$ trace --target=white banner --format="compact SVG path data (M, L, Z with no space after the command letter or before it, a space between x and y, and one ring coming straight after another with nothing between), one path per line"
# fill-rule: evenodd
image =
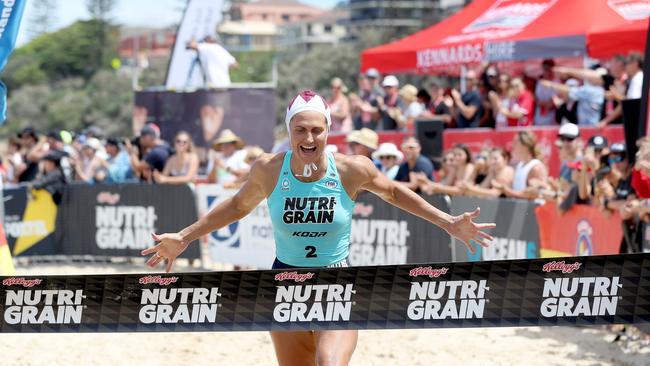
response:
M261 269L270 269L275 257L275 244L273 236L273 231L266 199L242 220L229 225L208 235L208 239L210 254L213 261L245 266L251 266ZM216 184L197 185L196 194L198 202L199 215L202 216L214 207L236 193L236 190L227 190Z
M216 27L222 19L222 13L224 4L224 0L189 0L188 4L185 10L181 24L178 29L175 43L167 74L166 83L166 88L180 90L202 87L204 84L203 76L200 65L197 61L198 56L196 51L186 49L187 43L192 39L199 41L205 37L216 33Z

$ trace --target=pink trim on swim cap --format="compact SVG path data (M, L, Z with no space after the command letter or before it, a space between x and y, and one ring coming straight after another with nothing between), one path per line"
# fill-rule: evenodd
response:
M324 98L315 92L310 90L303 90L291 100L288 106L285 121L287 129L288 131L291 119L298 113L305 111L312 111L320 113L324 115L326 119L328 128L331 126L331 118L330 107Z

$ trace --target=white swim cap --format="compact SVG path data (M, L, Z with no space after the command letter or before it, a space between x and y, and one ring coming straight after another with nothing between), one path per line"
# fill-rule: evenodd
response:
M331 118L330 107L324 98L313 91L309 90L303 90L291 100L288 106L285 119L287 130L289 132L289 125L292 118L298 113L306 111L312 111L320 113L324 115L326 119L328 130L331 125Z

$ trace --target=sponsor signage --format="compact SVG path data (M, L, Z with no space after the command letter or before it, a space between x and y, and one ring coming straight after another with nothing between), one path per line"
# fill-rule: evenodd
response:
M472 211L478 207L482 208L479 222L493 222L497 224L495 229L490 230L490 234L494 237L487 248L476 245L476 253L470 253L465 244L453 238L454 252L454 260L459 261L501 260L506 259L530 259L539 257L539 230L535 215L535 203L525 200L503 199L481 199L474 197L467 197L460 196L451 198L451 214L456 215Z
M409 265L228 272L71 276L0 277L0 333L34 332L126 332L307 330L338 329L399 329L412 328L586 325L623 323L650 324L650 310L645 301L650 295L650 272L642 270L650 266L650 253L639 254L541 259Z
M349 263L354 266L414 263L432 261L451 261L450 239L449 235L437 226L386 203L378 197L369 193L362 193L356 199L351 226ZM449 205L442 195L423 197L433 205L444 212L449 212ZM416 238L426 238L426 240L416 240Z
M197 215L194 196L190 188L184 185L147 185L137 184L105 185L74 185L67 189L60 204L61 226L62 232L61 244L64 255L133 256L140 257L140 251L154 244L151 233L176 232L196 221ZM199 258L199 246L193 244L182 254L183 258Z

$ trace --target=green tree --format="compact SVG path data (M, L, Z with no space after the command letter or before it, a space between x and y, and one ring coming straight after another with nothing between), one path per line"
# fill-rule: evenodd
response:
M110 61L117 56L117 47L118 31L116 27L110 26L105 49L101 51L101 62L97 63L100 46L96 40L96 31L101 25L99 20L92 20L88 21L78 21L69 26L58 31L41 35L27 44L17 49L10 59L3 74L7 85L11 89L17 89L26 84L35 84L43 82L54 82L71 77L80 77L87 81L98 69L110 68Z

